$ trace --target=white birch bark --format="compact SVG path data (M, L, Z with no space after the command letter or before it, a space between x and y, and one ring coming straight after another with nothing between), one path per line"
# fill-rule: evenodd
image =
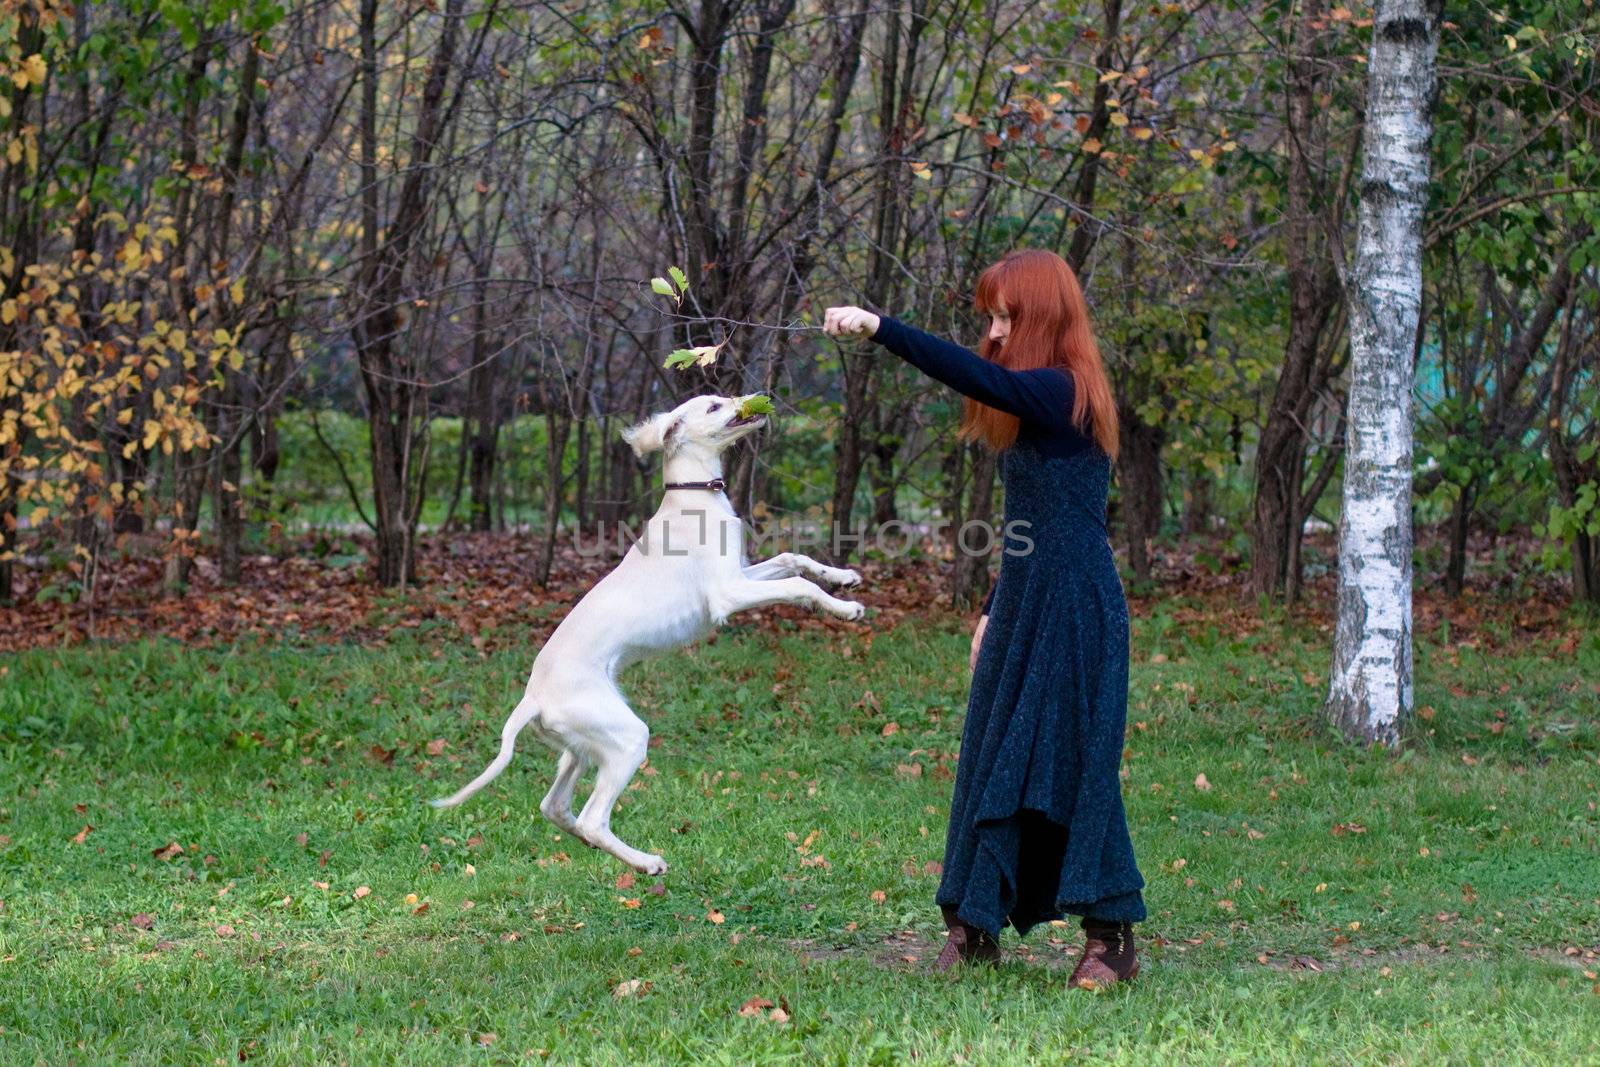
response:
M1423 218L1429 174L1429 142L1442 0L1378 0L1369 55L1357 245L1349 277L1351 364L1340 537L1337 619L1326 713L1349 738L1394 745L1412 708L1412 551L1413 357L1421 303Z

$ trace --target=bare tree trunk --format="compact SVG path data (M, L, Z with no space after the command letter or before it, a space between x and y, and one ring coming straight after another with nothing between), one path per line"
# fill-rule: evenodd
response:
M542 587L548 587L553 567L554 554L564 493L563 458L572 420L552 403L546 405L547 471L544 516L544 528L535 580Z
M992 530L1000 525L994 521L994 486L999 454L987 447L975 444L970 492L968 505L954 532L956 544L953 601L958 610L978 607L989 584L988 574L989 556L964 550L960 529L968 523L986 524ZM976 549L985 539L973 535L966 542ZM995 543L997 550L1004 549L997 536Z
M207 462L196 453L175 454L172 466L176 507L173 520L174 551L168 558L166 586L169 593L182 592L188 584L199 537L199 513L209 473ZM196 184L190 182L180 185L174 199L175 228L179 236L178 269L171 271L168 277L173 303L182 316L195 310L195 278L201 265L200 244L195 238ZM212 30L206 29L191 54L185 81L185 96L181 122L179 159L186 170L198 161L198 129L201 94L214 43Z
M1459 597L1464 589L1467 543L1473 509L1473 500L1476 494L1476 479L1459 488L1450 521L1450 542L1444 584L1445 594L1452 598Z
M1429 147L1442 0L1378 0L1369 55L1363 167L1356 252L1351 272L1351 377L1339 557L1338 611L1326 714L1349 738L1394 745L1412 709L1412 525L1411 518L1414 352L1422 298L1422 237L1429 171Z
M468 379L468 416L463 425L463 447L470 455L470 530L485 533L491 529L493 478L499 434L499 406L496 402L495 382L499 359L489 357L486 330L486 286L480 276L473 313L473 334L472 363Z
M1135 407L1127 406L1120 413L1120 452L1117 463L1120 494L1124 507L1123 526L1127 540L1129 565L1136 583L1147 586L1151 579L1151 542L1159 533L1164 492L1161 465L1161 451L1167 435L1162 427L1149 425L1141 419Z
M1251 544L1251 587L1257 595L1278 596L1286 590L1307 445L1306 422L1314 399L1326 383L1329 370L1322 340L1339 295L1332 250L1318 235L1317 199L1332 195L1320 183L1312 162L1321 111L1316 100L1327 79L1327 66L1321 62L1322 0L1308 0L1294 23L1289 48L1285 134L1288 160L1284 237L1290 299L1289 331L1282 365L1257 447Z
M1085 285L1089 260L1102 231L1102 225L1092 218L1096 188L1101 159L1098 153L1090 153L1085 156L1073 194L1073 202L1091 212L1091 216L1080 217L1068 249L1063 257ZM1111 114L1109 105L1110 89L1105 73L1115 69L1115 51L1121 39L1121 0L1106 0L1103 4L1104 31L1102 48L1096 59L1096 68L1100 73L1095 86L1089 126L1084 134L1085 140L1105 137Z
M1574 336L1573 298L1569 298L1563 321L1552 378L1548 419L1550 456L1557 486L1557 499L1562 509L1575 510L1580 493L1591 485L1600 484L1600 456L1595 449L1595 441L1600 438L1600 421L1591 414L1588 422L1573 434L1567 404L1570 389L1575 393L1584 376L1582 349L1587 349L1588 358L1594 360L1595 347L1591 336L1587 347ZM1571 529L1571 567L1574 601L1600 606L1600 538L1590 533L1592 515L1578 515Z
M378 0L362 0L359 21L362 92L360 111L361 232L362 274L352 296L356 311L353 333L368 409L376 539L375 577L380 586L405 585L415 580L414 523L420 506L410 497L420 464L414 462L424 443L427 398L401 348L403 323L401 307L405 276L430 208L434 151L446 133L455 105L445 106L445 91L454 62L464 0L446 0L437 44L420 94L408 162L390 225L383 226L379 210L377 120L379 85L376 23Z
M226 360L217 369L223 380L217 418L220 453L214 481L214 514L221 579L225 585L237 585L242 578L241 561L245 503L242 496L242 454L245 421L244 410L245 387L242 362L237 368ZM251 40L244 43L244 56L222 176L223 190L213 229L215 247L208 249L210 263L227 263L231 250L232 218L249 130L259 71L260 51ZM218 285L212 299L212 309L218 322L238 315L225 286Z
M0 419L15 420L16 431L10 441L0 445L0 457L9 461L0 473L0 604L13 600L15 558L20 549L17 499L23 485L16 468L28 439L28 424L18 418L24 405L21 391L0 387ZM19 268L36 262L39 253L40 231L40 205L43 198L23 194L31 176L25 166L9 165L0 169L0 244L10 249ZM32 5L24 5L17 11L16 42L22 56L37 53L43 48L44 36ZM8 81L0 89L10 106L12 122L19 126L31 117L33 98L42 97L25 82L19 86ZM13 300L30 281L22 269L15 269L0 280L0 300ZM16 339L21 323L20 317L0 325L0 352L18 350ZM36 108L41 138L45 124L42 98Z
M897 1L889 10L884 31L883 60L879 83L879 113L880 159L875 177L875 194L871 226L872 238L864 296L866 304L886 310L897 289L891 280L897 265L893 254L900 240L905 219L904 166L892 158L902 151L906 140L904 122L914 79L917 45L920 35L920 17L913 11L911 27L902 29L902 9ZM839 530L848 530L852 522L856 492L874 446L872 429L884 421L870 408L875 402L873 383L882 361L878 353L846 345L840 351L844 382L843 414L838 430L831 520ZM852 542L841 539L840 551L827 553L834 565L843 565L851 554Z

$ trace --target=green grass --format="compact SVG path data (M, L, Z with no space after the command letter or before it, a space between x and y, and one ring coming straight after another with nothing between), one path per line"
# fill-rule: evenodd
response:
M1599 639L1590 634L1575 653L1422 645L1418 655L1418 702L1435 710L1399 755L1343 747L1316 720L1327 636L1279 623L1244 638L1160 616L1137 621L1125 788L1152 919L1140 929L1146 970L1132 988L1094 996L1064 987L1076 930L1043 928L1027 940L1036 957L950 980L927 973L938 922L932 903L966 683L964 632L924 621L874 636L729 628L714 644L638 667L624 681L659 741L615 818L621 836L673 865L660 886L617 887L621 865L558 834L535 814L554 759L530 745L500 780L462 809L436 814L421 801L457 788L486 762L531 661L531 650L488 656L435 640L381 648L268 646L197 652L161 642L0 657L0 1063L500 1063L528 1058L580 1063L1047 1063L1082 1057L1119 1062L1594 1062L1600 1058L1600 999L1581 950L1600 944ZM738 1014L751 996L786 1005L788 1023ZM613 987L635 978L649 991L619 1000Z

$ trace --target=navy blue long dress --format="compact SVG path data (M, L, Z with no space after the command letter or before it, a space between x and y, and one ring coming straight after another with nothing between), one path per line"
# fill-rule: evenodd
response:
M872 339L932 377L985 404L1020 417L1019 438L1000 454L1006 545L970 692L957 769L938 905L955 907L961 920L996 935L1007 922L1022 933L1041 922L1072 914L1110 922L1143 921L1142 879L1135 861L1119 784L1128 685L1129 625L1126 600L1107 536L1106 511L1112 463L1098 443L1072 423L1073 380L1063 368L1010 371L970 351L885 316Z

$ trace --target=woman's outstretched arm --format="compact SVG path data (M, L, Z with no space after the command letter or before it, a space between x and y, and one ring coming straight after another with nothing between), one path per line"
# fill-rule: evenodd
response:
M865 335L935 379L956 389L963 395L1013 415L1045 429L1061 432L1077 432L1071 417L1074 395L1071 374L1060 368L1014 371L984 359L970 350L917 329L888 316L880 316L855 306L828 307L824 319L824 331L833 336Z
M872 340L935 379L980 402L1043 427L1061 431L1072 429L1073 383L1069 372L1055 368L1015 371L986 360L971 350L910 326L888 316L882 316Z

